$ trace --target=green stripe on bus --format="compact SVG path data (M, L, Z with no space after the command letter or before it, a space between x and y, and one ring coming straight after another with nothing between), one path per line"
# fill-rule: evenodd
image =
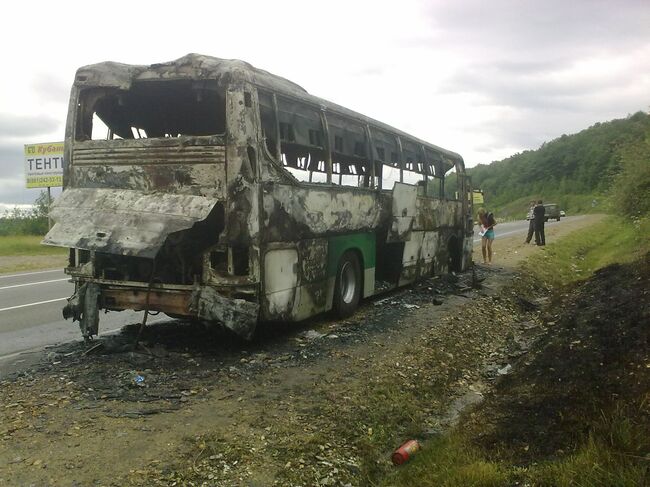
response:
M362 233L331 237L328 238L328 276L335 276L338 269L338 264L340 259L344 252L350 249L358 250L361 254L362 258L362 267L366 269L375 267L376 257L376 237L374 233Z

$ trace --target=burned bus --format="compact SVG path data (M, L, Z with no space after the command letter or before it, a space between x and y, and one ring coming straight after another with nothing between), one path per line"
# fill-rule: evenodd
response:
M175 61L147 66L107 62L81 67L76 73L70 99L65 138L64 190L50 212L55 223L43 243L70 248L67 272L76 288L62 312L77 321L86 340L98 333L100 311L142 310L221 324L244 338L251 338L258 322L298 321L331 310L340 316L351 315L361 299L430 276L469 267L472 249L472 206L470 186L462 157L343 107L313 96L295 83L240 61L190 54ZM445 196L445 175L457 177L455 199Z

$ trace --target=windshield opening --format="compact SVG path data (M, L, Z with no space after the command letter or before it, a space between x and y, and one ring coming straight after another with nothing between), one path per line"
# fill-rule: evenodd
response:
M215 84L211 86L203 82L199 85L190 81L167 81L163 82L145 82L135 83L130 90L121 90L113 88L91 88L83 91L80 96L78 124L76 131L76 140L135 139L142 138L168 138L186 136L216 135L225 133L225 92Z

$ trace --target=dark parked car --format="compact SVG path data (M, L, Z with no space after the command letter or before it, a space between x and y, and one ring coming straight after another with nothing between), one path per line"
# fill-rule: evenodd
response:
M544 204L545 210L545 222L548 222L549 219L554 219L560 222L560 218L564 215L564 211L559 209L559 205L550 203L548 204ZM531 220L533 217L532 211L529 211L526 218L527 220Z

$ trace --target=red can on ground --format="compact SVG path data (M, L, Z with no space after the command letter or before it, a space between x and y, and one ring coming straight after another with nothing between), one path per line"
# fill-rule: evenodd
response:
M421 447L417 440L409 440L404 443L392 454L391 458L394 465L401 465L409 460L411 456L417 452Z

